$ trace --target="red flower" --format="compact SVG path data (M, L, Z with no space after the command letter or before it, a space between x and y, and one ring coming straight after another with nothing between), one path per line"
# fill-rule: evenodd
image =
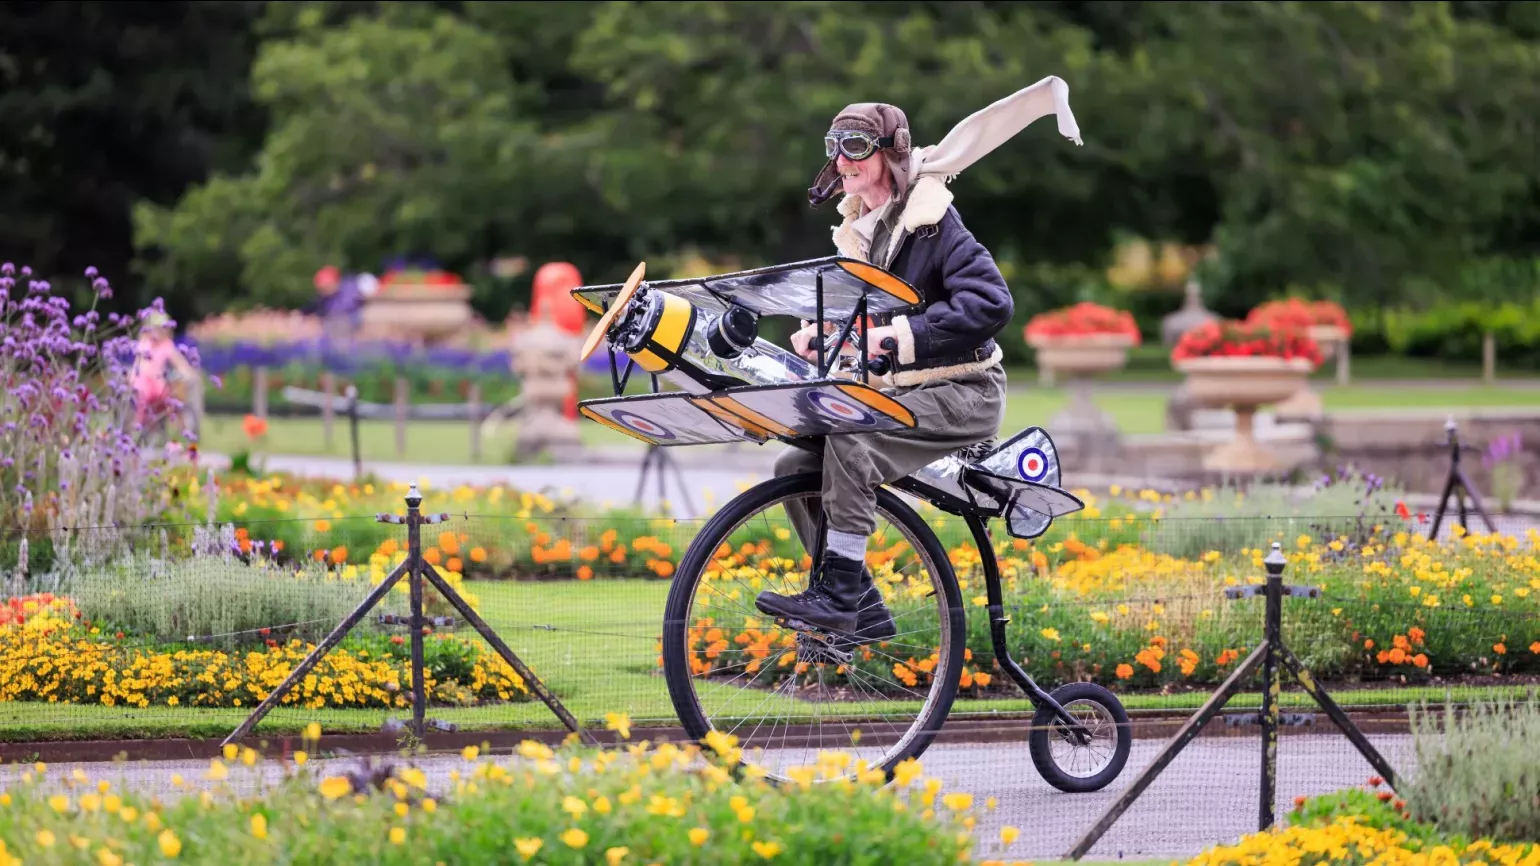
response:
M1285 359L1305 359L1318 366L1323 360L1319 345L1301 329L1234 321L1210 321L1185 333L1172 352L1171 359L1177 361L1205 357L1275 357Z
M1412 515L1406 504L1402 501L1398 500L1395 507L1396 514L1403 519L1410 519Z
M1130 339L1133 345L1139 345L1141 338L1137 325L1130 313L1090 302L1082 302L1072 306L1034 316L1025 328L1024 335L1029 340L1045 337L1100 335L1119 335Z
M1351 336L1352 326L1345 310L1339 305L1330 301L1307 301L1297 298L1289 298L1284 300L1266 302L1253 309L1245 320L1250 324L1263 324L1284 328L1308 329L1313 326L1335 326Z

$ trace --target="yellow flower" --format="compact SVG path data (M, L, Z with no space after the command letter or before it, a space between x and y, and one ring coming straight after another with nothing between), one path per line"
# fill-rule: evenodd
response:
M228 778L228 770L225 765L217 759L213 759L208 770L206 775L209 780L216 781L220 781Z
M1056 628L1042 628L1041 633L1042 637L1048 640L1054 641L1058 641L1062 638Z
M321 726L316 722L312 722L307 725L304 731L304 739L312 741L318 741L321 736Z
M69 809L69 798L61 794L57 794L52 796L48 799L48 803L51 809L58 813L63 813Z
M352 792L352 784L346 777L327 777L320 783L319 791L327 800L335 800Z
M475 761L479 754L479 747L474 745L468 745L462 751L462 757L467 761Z
M227 744L223 746L222 753L225 761L234 761L238 755L239 749L235 744Z
M709 837L709 831L701 827L694 827L688 833L688 837L691 844L697 847L703 845Z
M954 811L961 811L969 808L972 804L973 798L971 794L955 792L943 796L942 800L944 805L948 808Z
M169 858L176 858L182 849L182 843L171 829L167 828L160 833L158 837L158 845L160 850L163 855Z
M620 713L608 712L605 717L606 721L606 728L617 732L622 739L629 739L631 722L628 713Z
M629 847L613 847L608 849L605 853L606 860L609 866L617 866L626 856L629 852Z
M437 807L436 801L431 798L425 798L420 805L423 811L431 814L435 812Z
M514 843L517 851L526 861L532 858L543 846L543 840L539 838L516 838Z
M563 799L562 809L574 818L579 818L588 811L588 806L584 801L576 797L568 796Z
M754 841L751 846L756 854L767 860L771 859L783 850L779 842L773 842Z
M296 750L293 754L293 759L296 766L304 766L308 759L308 754L302 750Z
M583 848L587 843L589 838L587 833L579 828L570 828L562 833L560 837L563 843L572 848L577 849Z
M56 839L54 834L46 829L38 831L35 837L38 845L44 848L51 848L55 843Z
M1018 828L1011 826L1002 827L1000 835L1002 844L1009 846L1013 844L1019 836L1020 832Z
M266 839L268 834L268 829L267 820L263 814L253 814L250 820L250 826L252 835L259 840Z
M391 844L396 845L400 845L404 843L406 836L406 832L404 828L400 827L392 827L389 832L388 837Z

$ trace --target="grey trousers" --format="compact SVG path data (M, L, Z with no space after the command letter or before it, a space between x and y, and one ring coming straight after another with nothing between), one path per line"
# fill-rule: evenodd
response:
M820 504L827 516L829 529L868 537L876 531L876 489L883 484L894 482L953 452L995 436L1004 418L1006 375L998 366L952 379L929 382L914 387L884 390L915 414L916 427L899 431L833 435L824 439L824 457L790 447L777 458L774 469L776 477L822 470L822 496L785 503L786 508L806 551L815 551L817 518Z

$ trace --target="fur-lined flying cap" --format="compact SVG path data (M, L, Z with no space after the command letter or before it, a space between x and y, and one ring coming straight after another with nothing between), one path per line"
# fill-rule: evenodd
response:
M861 131L878 138L892 137L893 145L880 150L880 156L887 161L896 189L896 197L902 199L906 191L910 170L911 136L906 116L902 110L892 105L880 103L859 103L849 105L835 117L829 131ZM837 156L828 160L815 179L814 185L809 190L810 206L817 207L833 197L841 181L838 171Z

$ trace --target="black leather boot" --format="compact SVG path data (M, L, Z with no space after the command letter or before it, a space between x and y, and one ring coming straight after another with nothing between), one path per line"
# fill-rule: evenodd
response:
M868 569L862 567L861 576L861 584L863 591L859 603L855 636L861 644L868 644L892 638L897 632L891 613L884 603L881 593L872 578Z
M838 634L853 635L859 624L858 612L866 594L863 590L863 563L826 552L818 572L810 582L810 588L803 592L788 596L766 591L759 594L754 604L764 614L787 620L794 627L809 627ZM871 593L877 593L875 585L867 583Z

